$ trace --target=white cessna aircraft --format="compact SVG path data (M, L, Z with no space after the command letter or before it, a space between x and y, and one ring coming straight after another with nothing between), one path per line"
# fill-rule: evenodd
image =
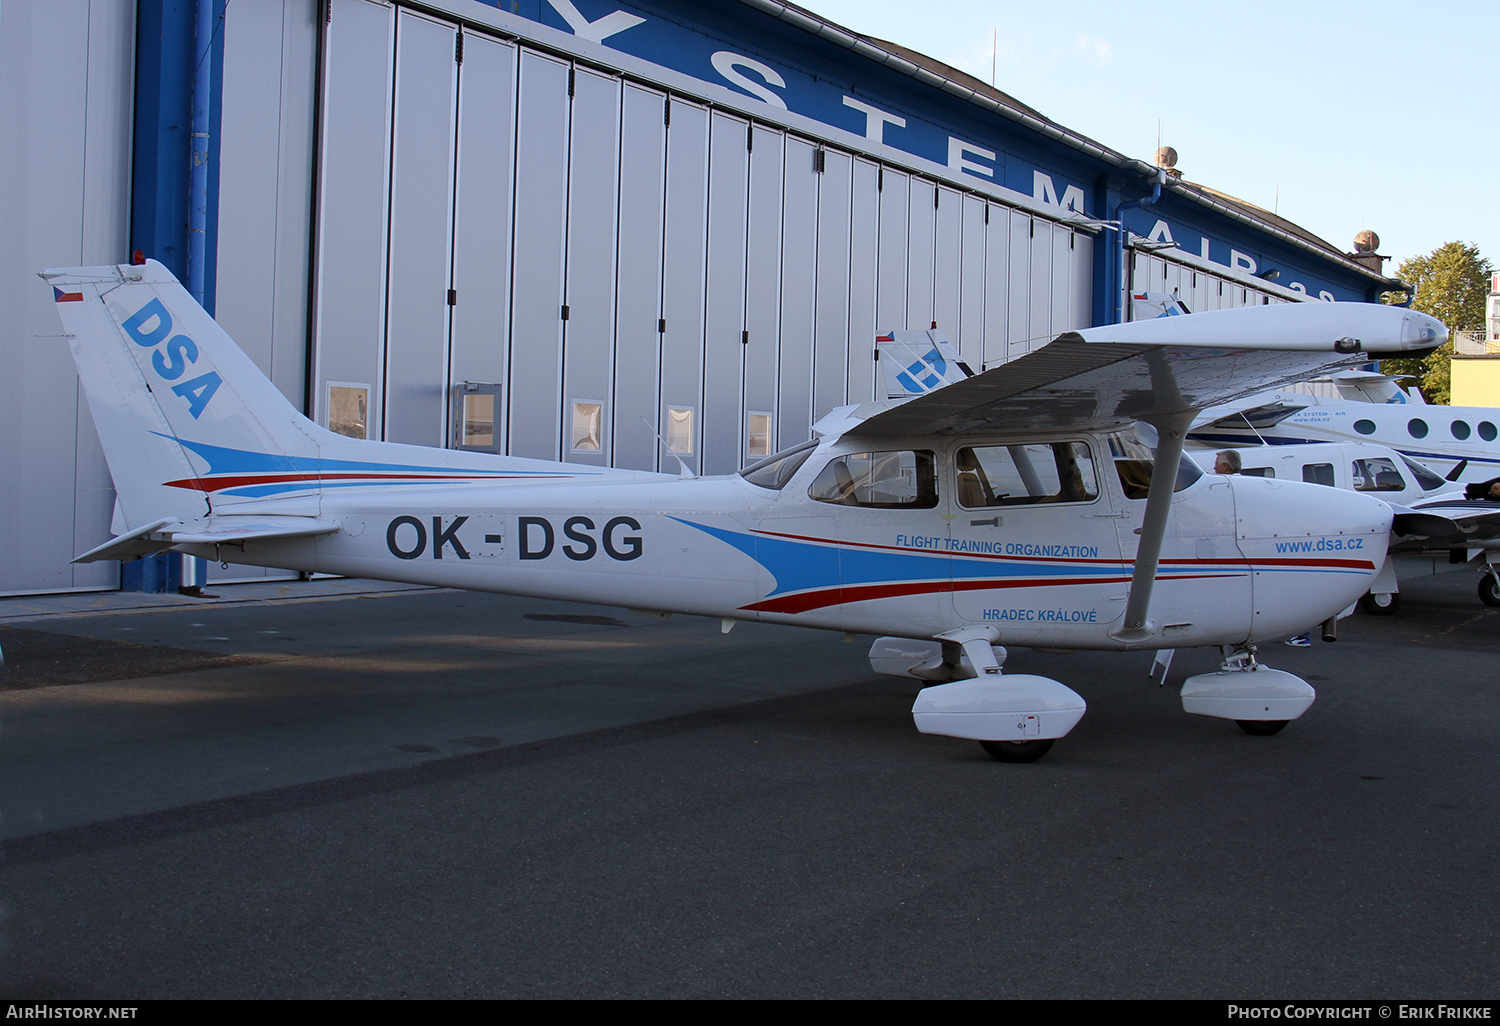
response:
M77 559L127 559L166 549L245 563L720 617L726 630L742 618L882 636L870 651L874 669L927 681L913 708L919 730L978 740L1001 761L1035 760L1083 716L1085 701L1057 680L1002 672L1006 645L1123 650L1226 646L1224 669L1190 678L1182 691L1186 711L1237 720L1250 733L1272 733L1312 704L1314 689L1291 674L1256 665L1256 646L1329 619L1363 595L1385 556L1391 509L1370 497L1307 484L1203 475L1181 452L1188 424L1202 407L1383 353L1427 349L1443 340L1439 322L1404 309L1358 304L1303 304L1231 310L1070 332L1017 361L911 399L843 407L821 420L815 439L726 477L694 479L346 438L300 415L159 263L45 271L111 468L124 521L118 537Z

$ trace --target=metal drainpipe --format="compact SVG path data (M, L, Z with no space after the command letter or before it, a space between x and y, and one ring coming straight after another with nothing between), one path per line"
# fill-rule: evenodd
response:
M197 0L195 23L194 68L190 142L189 218L187 283L189 292L198 303L204 304L206 292L206 244L209 138L210 123L209 112L211 66L210 56L213 34L214 0Z
M1158 168L1150 196L1130 201L1123 201L1116 206L1111 219L1119 225L1117 233L1118 241L1117 252L1121 273L1116 324L1125 322L1126 304L1125 255L1127 231L1122 220L1124 210L1153 204L1160 198L1162 187L1166 179L1166 171Z
M209 161L211 52L213 40L215 0L197 0L195 15L194 69L190 137L189 221L187 265L188 291L200 305L206 305L206 241ZM207 562L189 554L181 553L176 555L179 562L179 593L201 597Z

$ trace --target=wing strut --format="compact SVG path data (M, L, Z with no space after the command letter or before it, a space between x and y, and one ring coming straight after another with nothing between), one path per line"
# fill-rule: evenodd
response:
M1196 412L1189 410L1149 419L1158 432L1158 441L1139 544L1123 624L1110 635L1124 642L1144 641L1156 633L1148 618L1150 603L1186 434Z

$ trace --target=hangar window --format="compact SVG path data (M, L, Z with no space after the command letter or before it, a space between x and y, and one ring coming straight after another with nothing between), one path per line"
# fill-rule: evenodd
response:
M668 450L673 454L690 455L694 452L694 435L693 428L694 410L690 408L681 408L669 407L666 412L667 416L666 442Z
M1079 441L1019 445L961 448L956 455L957 495L960 505L967 508L1092 501L1098 497L1098 483L1092 455L1087 445Z
M573 451L598 452L602 447L602 401L573 401L572 406L571 447Z
M772 415L768 413L751 411L747 415L746 455L752 458L770 455Z
M909 509L929 509L937 506L935 456L929 451L895 451L845 454L834 458L818 475L809 488L809 495L817 501L870 508Z
M1493 423L1486 421L1481 421L1478 426L1478 433L1481 438L1486 441L1494 441L1497 436L1497 431L1496 427Z
M368 439L368 404L369 386L365 384L339 383L330 382L328 386L327 426L330 431L353 438Z
M1358 433L1366 435L1372 435L1376 429L1374 422L1367 419L1362 419L1355 422L1354 428Z
M1302 471L1302 478L1304 482L1332 487L1336 485L1334 465L1330 463L1305 464Z
M1471 433L1470 427L1465 421L1459 420L1455 420L1450 425L1450 431L1454 438L1460 440L1465 440L1469 438Z
M491 452L498 452L495 426L498 404L499 384L465 381L455 387L454 418L454 447L461 449Z
M1429 430L1427 423L1423 420L1419 418L1413 418L1408 423L1408 429L1410 434L1416 438L1425 438Z

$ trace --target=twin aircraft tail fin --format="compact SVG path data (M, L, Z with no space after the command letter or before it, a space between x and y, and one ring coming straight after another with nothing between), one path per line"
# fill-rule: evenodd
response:
M212 511L208 496L217 489L204 479L208 472L235 468L260 474L279 471L285 476L318 464L321 436L329 433L306 420L161 264L150 260L142 266L120 265L43 271L69 342L114 481L127 526L134 529L167 516L189 520Z
M951 343L937 330L904 329L887 332L876 339L888 399L905 399L926 394L944 386L972 376L973 372L961 359Z

